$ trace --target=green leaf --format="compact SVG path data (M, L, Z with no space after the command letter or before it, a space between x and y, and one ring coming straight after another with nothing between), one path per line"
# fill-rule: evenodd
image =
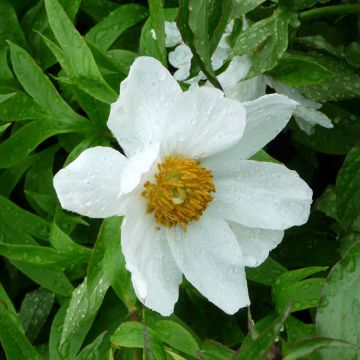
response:
M61 336L63 330L64 320L66 315L66 311L68 306L68 301L65 301L57 312L55 316L51 325L51 327L49 339L49 358L52 360L62 360L62 359L59 353L60 344Z
M326 280L322 278L313 278L302 280L305 278L318 272L326 270L328 267L312 267L290 271L283 274L278 277L272 289L272 296L278 310L283 311L291 303L291 311L297 311L309 308L315 307L319 304L320 293Z
M235 352L233 350L228 348L221 344L211 340L205 340L202 345L201 348L200 353L201 359L206 360L229 360Z
M40 121L33 121L23 126L9 138L0 144L0 168L7 168L17 164L23 160L39 145L48 138L57 134L69 132L68 129L59 127L50 120L43 119Z
M13 8L7 0L0 0L0 47L3 47L3 41L8 40L12 41L23 47L27 47L27 43L23 32L17 18L17 15ZM1 75L1 69L0 72Z
M345 47L344 52L347 60L349 64L357 68L359 68L360 66L360 59L359 61L360 55L360 43L358 42L352 42L351 44Z
M322 212L328 216L338 221L336 205L337 204L335 188L333 185L329 185L325 190L323 194L316 200L315 207L318 210Z
M0 95L0 100L2 103L0 107L0 120L7 121L12 120L10 122L27 120L32 119L36 119L40 117L44 117L45 113L37 103L33 101L30 97L21 92L16 92L18 93Z
M140 54L154 57L160 60L163 55L160 52L159 46L158 46L157 41L153 36L153 28L150 16L142 28L139 47L140 49ZM175 21L176 16L179 10L175 9L163 9L164 13L164 20L170 22ZM119 50L111 50L110 54Z
M40 288L29 293L27 293L21 305L19 316L26 335L30 341L30 342L34 342L45 323L48 317L53 306L55 294L48 291Z
M206 0L182 0L180 3L178 18L178 26L184 42L189 46L192 52L194 62L204 73L210 82L217 88L221 89L221 86L217 79L213 69L212 68L211 59L210 42L208 32L208 6Z
M290 310L288 307L281 315L277 318L254 340L248 345L243 345L235 355L231 359L235 360L239 359L244 360L265 359L269 353L273 344L278 336L283 325L286 319L289 314Z
M300 90L304 93L306 97L322 102L329 101L337 101L355 98L360 96L360 76L346 61L330 55L322 53L314 53L313 56L316 56L316 61L326 67L334 74L330 79L319 83L301 87Z
M7 311L3 305L4 304L0 304L0 341L6 355L8 359L27 359L42 360L42 358L38 352L32 346L29 341L26 337L21 329L19 329L18 322L14 319L14 315Z
M341 358L354 359L360 354L360 343L358 335L360 332L360 324L358 320L360 316L360 303L358 294L360 293L360 243L355 243L349 250L345 257L333 267L329 274L321 297L321 301L317 312L316 319L317 332L319 336L331 337L348 342L357 347L357 353L353 351L346 351L342 349L338 351L333 350L320 352L328 360Z
M237 15L244 15L257 7L262 4L266 0L235 0L234 3L234 13Z
M286 7L292 10L299 10L307 8L312 7L318 3L319 2L325 2L322 0L299 0L293 1L279 0L279 5L282 6Z
M165 46L165 18L163 6L163 0L148 0L149 7L150 13L150 20L152 36L156 40L157 54L159 55L158 60L162 62L166 67L167 63L167 54Z
M0 243L13 243L22 244L27 243L20 238L26 234L37 237L44 240L47 240L50 228L49 223L40 217L21 208L9 200L2 196L0 196ZM12 238L11 236L7 237L9 235L6 228L7 228L16 233L16 237ZM20 235L19 239L16 238Z
M111 12L117 8L117 4L113 2L106 0L83 0L81 4L82 5L82 9L94 19L97 21L99 21L106 17Z
M287 335L287 343L289 344L293 344L293 343L303 339L306 338L314 337L316 333L315 325L313 324L306 324L299 320L293 316L289 316L286 321L285 324L286 331Z
M49 239L53 247L63 254L68 254L76 257L85 263L87 263L91 255L91 249L78 244L72 240L70 236L69 236L60 229L55 222L52 222L51 229Z
M101 50L107 50L115 41L118 37L128 29L143 20L148 16L148 10L144 6L137 4L127 4L120 6L99 22L93 27L90 30L86 35L86 39L89 40Z
M73 253L68 254L59 252L54 249L47 247L27 245L12 245L0 244L0 255L4 256L13 261L17 261L26 264L32 264L36 269L45 268L52 270L57 270L61 271L68 268L72 265L77 264L84 262L84 259L78 257Z
M74 291L67 309L61 336L59 351L62 357L67 359L72 358L77 354L91 326L102 303L107 290L109 286L106 280L102 277L100 277L97 284L89 292L86 279L77 287Z
M328 338L324 337L319 337L315 338L305 339L300 341L288 350L282 360L296 360L302 358L308 358L315 351L321 349L329 348L332 349L326 352L332 354L336 353L341 357L332 357L332 358L341 359L339 358L345 359L346 354L355 354L356 350L360 351L360 349L353 345L347 342L337 339ZM326 359L332 359L327 357L326 357ZM350 357L346 358L350 360Z
M194 338L191 333L178 323L170 320L161 320L156 323L153 329L157 336L165 343L169 345L176 350L180 351L183 353L196 357L197 353L199 350L199 346Z
M221 38L224 33L225 29L228 24L230 15L232 10L233 2L232 0L211 0L209 5L208 18L208 30L210 42L210 53L213 54L217 47Z
M48 16L48 20L51 28L56 38L62 49L64 55L71 69L69 76L74 78L74 80L79 87L86 92L104 102L111 103L115 101L117 97L116 92L110 88L103 78L97 66L92 54L85 41L79 33L74 27L64 10L57 0L45 0L45 4Z
M360 231L360 145L352 149L348 154L342 167L338 175L336 183L337 212L341 226L344 232Z
M270 286L272 286L276 280L279 276L288 270L279 263L270 257L268 257L260 266L253 268L246 268L246 273L247 279L251 280L258 283Z
M125 259L122 252L120 243L121 235L120 231L121 227L122 218L118 217L115 217L104 220L98 238L97 245L104 251L102 264L104 273L118 297L122 300L130 312L135 311L136 307L137 299L132 286L130 274L125 267Z
M152 329L138 322L124 322L114 333L111 338L112 346L115 347L148 348L154 355L157 360L166 360L166 355L163 349L160 341Z
M11 260L10 262L22 272L36 283L45 288L57 294L65 297L69 297L73 290L73 286L65 275L57 270L54 270L42 267L39 268L30 263L25 263L22 261L17 261Z
M20 321L17 316L16 310L14 306L11 301L11 300L3 287L1 283L0 284L0 306L3 306L9 313L9 314L13 315L13 317L14 321L18 323L19 330L20 328L21 330L21 325Z
M328 79L332 77L332 72L330 71L324 66L315 61L317 60L308 56L296 54L285 54L279 61L275 68L270 71L270 74L278 80L291 86L303 86L319 82Z
M104 343L105 332L101 334L95 339L95 340L84 348L79 354L76 358L76 360L84 360L95 359L96 356L97 358L98 359L105 359L109 352L110 344L109 345L104 347Z
M296 23L294 14L282 10L278 10L271 16L261 20L252 25L246 31L242 32L236 41L231 56L247 54L253 54L253 63L250 71L247 77L250 77L273 69L286 50L288 45L288 25L291 23Z
M69 120L73 126L76 122L80 126L84 126L85 121L80 115L76 114L72 108L62 99L49 79L45 75L28 53L23 49L16 45L10 42L10 51L11 59L14 69L16 75L21 84L29 95L33 98L35 102L43 108L46 112L55 116L55 118L62 117Z

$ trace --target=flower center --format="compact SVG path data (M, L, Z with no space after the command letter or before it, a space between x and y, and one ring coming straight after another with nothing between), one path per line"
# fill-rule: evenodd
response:
M191 220L199 220L202 214L210 202L214 198L210 193L215 192L215 188L211 171L201 166L197 161L190 159L174 156L167 156L163 162L157 165L158 171L155 176L156 183L146 182L144 185L144 190L142 195L148 199L148 212L154 212L155 218L157 223L170 227L180 224L185 232L187 225Z

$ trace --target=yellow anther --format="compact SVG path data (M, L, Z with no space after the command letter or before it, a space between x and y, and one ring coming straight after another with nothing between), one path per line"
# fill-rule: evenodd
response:
M199 220L204 211L213 198L211 193L215 192L215 188L211 171L200 165L197 161L190 159L174 156L167 156L163 162L158 164L158 171L155 176L155 183L147 182L145 183L142 195L148 199L148 212L153 212L157 223L168 227L172 227L180 224L185 232L187 225L191 220Z

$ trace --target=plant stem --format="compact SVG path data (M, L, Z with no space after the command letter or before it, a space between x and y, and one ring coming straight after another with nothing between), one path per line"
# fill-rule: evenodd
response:
M299 18L302 20L307 20L316 18L329 15L340 15L355 14L359 14L360 12L360 4L341 4L343 5L338 5L321 7L312 9L299 13Z

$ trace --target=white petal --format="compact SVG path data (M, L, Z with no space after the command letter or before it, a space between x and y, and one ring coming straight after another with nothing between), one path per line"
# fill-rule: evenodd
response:
M190 48L185 44L181 44L175 48L175 50L169 53L169 60L170 64L177 68L184 65L185 64L189 64L191 61L192 57L192 53Z
M228 148L238 141L242 135L245 124L245 111L243 106L239 102L224 98L222 92L214 88L203 87L183 93L177 100L173 107L169 110L167 127L166 132L166 139L164 139L164 149L171 153L198 159L219 152Z
M285 84L281 82L275 80L274 78L267 76L266 78L269 85L271 87L278 93L283 94L287 96L302 105L315 109L319 109L322 105L319 103L306 98L294 87Z
M309 134L310 134L314 131L310 131L315 125L319 125L326 128L333 128L333 125L330 119L326 115L319 111L309 107L305 106L298 106L294 113L295 118L300 128Z
M166 41L166 47L173 47L181 43L182 39L180 32L177 27L176 22L171 22L165 21L165 30L166 38L165 43Z
M249 227L278 230L282 230L292 226L304 224L307 220L309 215L312 198L312 191L304 181L300 178L296 172L288 169L283 165L265 162L259 162L248 160L244 160L236 169L237 175L227 179L214 177L216 191L214 194L214 199L207 211L213 213L217 216L222 216L227 219L244 225Z
M105 147L95 147L87 149L83 152L71 163L66 167L58 172L54 178L54 187L62 207L68 210L87 216L95 218L103 218L123 214L124 208L123 200L117 197L120 191L122 174L128 160L119 152L111 148Z
M128 77L121 83L119 99L111 105L110 115L107 125L114 135L124 150L127 156L131 156L139 152L149 145L155 142L160 142L162 135L164 120L164 115L169 107L175 102L178 95L182 92L177 82L160 62L151 57L139 57L134 62L130 69Z
M276 137L281 130L286 126L297 104L297 103L283 95L275 94L263 96L254 101L247 102L243 104L246 110L246 126L242 137L239 142L235 145L235 149L231 149L231 153L236 153L238 157L244 159L248 158L260 150L269 142ZM222 156L227 159L228 154L224 153Z
M177 69L174 74L174 78L179 81L183 81L188 78L190 74L190 70L191 64L190 63L182 65Z
M224 88L225 95L230 98L243 102L255 100L261 96L265 95L266 91L266 84L264 80L264 75L258 75L260 76L255 76L249 79L239 81L233 85L226 88Z
M148 147L143 151L135 155L128 159L126 166L123 171L121 182L121 191L120 196L127 194L134 190L137 186L141 186L144 182L144 179L150 176L149 172L153 172L156 168L155 164L157 159L159 158L159 154L160 144L155 144Z
M239 308L249 305L249 300L242 255L239 245L234 234L224 220L211 216L205 212L199 221L194 221L190 223L186 232L183 232L180 227L173 229L167 231L170 247L174 257L178 266L190 283L202 294L217 306L227 313L232 314L239 310Z
M241 80L245 78L251 66L251 62L248 56L244 55L245 56L237 56L232 59L228 66L226 70L218 76L218 79L223 88L226 95L228 98L227 89L228 89L236 84Z
M131 272L133 285L136 293L140 301L146 306L158 312L164 316L168 316L173 312L174 306L178 298L178 288L182 279L182 275L177 266L172 256L162 229L158 230L158 227L154 220L153 215L146 213L146 201L140 197L128 203L126 211L126 218L121 230L121 243L126 262L126 268Z
M220 40L218 46L213 54L211 58L212 66L212 67L215 71L219 69L224 63L228 58L231 49L227 42L226 41L227 36L228 38L228 34L224 34Z
M253 228L246 227L237 223L230 222L230 227L235 234L240 245L244 258L244 262L245 266L252 267L256 267L260 265L268 256L270 251L276 247L281 241L284 235L284 231L278 230L269 230L265 229Z

